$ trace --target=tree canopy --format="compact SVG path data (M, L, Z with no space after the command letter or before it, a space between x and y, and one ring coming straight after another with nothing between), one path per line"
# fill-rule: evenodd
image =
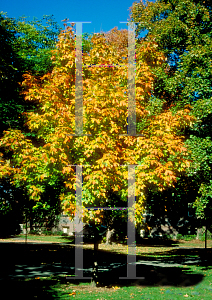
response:
M212 25L211 16L211 1L185 0L186 1L177 0L158 0L155 2L146 2L145 5L142 1L133 3L131 10L131 21L136 22L136 30L138 37L141 31L148 30L144 40L151 41L155 41L161 51L167 59L166 63L156 70L157 79L154 83L153 97L156 99L165 99L165 105L172 105L174 111L189 105L192 114L196 120L185 133L186 139L186 146L189 151L192 163L187 171L187 175L193 180L194 184L199 186L199 197L196 198L195 204L197 208L197 216L204 217L204 210L211 196L211 157L212 152L211 129L211 111L212 99L211 76L212 71L211 58L212 41L211 36ZM193 197L191 201L195 200Z
M8 128L23 128L23 121L22 114L23 112L34 108L34 105L27 103L20 94L21 88L19 84L23 81L22 75L27 72L39 77L52 69L51 54L51 50L55 48L57 36L62 28L57 25L52 16L44 16L42 20L35 19L29 22L26 17L19 18L17 19L9 18L5 12L0 14L1 45L2 48L0 56L1 60L0 72L1 70L0 89L0 107L1 111L0 122L1 133Z
M14 185L19 186L25 186L30 199L39 201L47 183L52 184L57 177L63 178L64 188L59 195L64 209L73 218L75 211L75 192L76 188L75 169L72 165L90 165L83 168L83 206L108 206L108 194L111 190L117 193L121 200L127 202L127 184L128 174L125 165L139 164L136 170L136 221L141 222L146 192L149 186L162 190L169 186L173 185L177 178L189 165L187 150L184 144L185 138L182 133L193 121L189 113L189 107L182 108L172 111L171 105L163 105L164 100L152 97L152 88L157 78L157 70L161 69L166 60L155 41L141 40L136 40L136 74L135 78L136 96L137 132L142 132L142 137L120 135L126 133L128 109L127 84L127 30L118 31L116 28L105 34L95 34L91 40L92 46L88 52L83 52L83 116L84 132L92 136L75 136L75 84L76 66L75 35L72 27L67 27L59 36L56 49L52 51L52 57L53 69L40 78L30 74L25 74L23 84L25 101L36 101L38 105L38 110L25 113L26 127L35 134L40 143L36 145L20 130L13 129L5 131L0 143L5 152L12 151L11 161L7 161L2 155L1 176L10 176ZM105 213L100 212L85 211L84 222L93 219L98 223L102 222Z

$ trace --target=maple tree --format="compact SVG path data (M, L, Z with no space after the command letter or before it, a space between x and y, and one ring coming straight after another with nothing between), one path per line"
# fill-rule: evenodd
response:
M4 132L0 145L6 151L13 151L12 159L6 160L2 154L0 170L1 177L10 176L14 185L25 187L31 200L39 201L47 183L52 184L55 178L63 178L64 187L60 197L64 210L73 218L76 207L75 197L76 183L75 169L72 165L91 165L83 167L83 207L93 206L103 207L112 205L108 201L108 192L112 190L127 204L127 184L128 174L127 169L124 165L139 165L136 169L136 187L135 191L136 199L136 223L141 222L146 190L150 186L163 190L167 186L173 185L178 175L186 169L189 165L187 150L184 145L184 137L181 131L192 122L192 118L189 114L189 108L180 109L173 113L168 106L163 106L158 100L151 97L151 92L155 78L153 71L165 63L165 58L155 42L144 41L136 41L136 98L137 132L142 132L143 137L129 136L119 136L126 132L128 109L127 86L127 30L119 31L115 28L107 34L96 34L91 38L92 46L89 52L83 52L83 116L84 132L92 136L74 136L75 130L75 60L76 60L74 29L69 27L60 34L56 49L52 51L53 70L38 79L33 75L25 74L23 82L25 101L38 101L38 110L25 113L26 125L30 131L35 133L40 144L36 145L19 130L12 129ZM98 224L104 221L104 212L98 211L84 210L84 223L92 219Z

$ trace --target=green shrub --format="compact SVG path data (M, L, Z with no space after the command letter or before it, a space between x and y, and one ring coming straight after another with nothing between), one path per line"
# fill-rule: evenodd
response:
M46 235L50 236L48 235L53 235L53 233L49 230L44 230L43 229L42 234Z
M62 232L61 236L68 236L68 233L66 233Z
M63 235L63 231L55 231L57 232L53 232L53 235L58 236L62 236Z
M177 237L175 237L179 240L180 239L181 240L190 241L196 239L196 235L184 235L184 236L181 234L177 234Z
M185 235L185 237L184 235L182 239L186 241L188 241L196 239L196 235Z
M34 235L38 235L39 233L39 231L37 230L32 230L28 233Z
M207 231L207 239L210 240L212 239L212 235L210 231ZM200 234L200 240L203 241L205 240L205 234L204 232L201 236Z
M164 234L163 237L163 238L167 240L172 239L172 236L168 234Z
M181 234L177 234L176 239L177 237L177 240L183 239L183 235Z

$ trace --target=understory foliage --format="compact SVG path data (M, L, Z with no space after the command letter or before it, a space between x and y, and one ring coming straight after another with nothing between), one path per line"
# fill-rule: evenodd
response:
M102 34L94 34L91 40L92 44L90 51L83 53L83 133L91 136L75 136L75 84L76 68L75 33L72 25L60 33L56 49L52 51L53 70L40 78L25 73L23 85L25 101L37 101L39 107L34 111L25 113L26 127L35 134L40 143L36 145L19 130L6 130L0 144L4 151L12 151L12 156L11 160L6 160L2 153L0 171L1 177L9 176L15 186L25 186L31 200L39 201L47 183L52 181L60 175L63 179L64 185L60 197L64 210L73 218L76 207L75 192L77 183L74 165L83 165L83 207L104 207L112 205L108 199L109 192L114 191L121 200L127 204L128 188L128 174L126 165L138 165L135 170L136 178L135 194L136 198L136 222L141 222L145 201L145 197L148 187L163 190L168 186L173 186L177 178L189 165L187 150L184 144L183 131L193 120L189 113L189 107L177 110L173 112L163 99L157 99L153 97L151 92L157 78L154 71L161 67L165 62L165 57L159 49L155 41L136 40L136 71L135 78L136 98L137 132L144 135L139 137L135 136L119 135L126 134L128 112L127 69L128 38L126 29L119 31L115 28L108 33ZM104 218L104 211L84 211L84 222L94 219L96 223L102 223Z

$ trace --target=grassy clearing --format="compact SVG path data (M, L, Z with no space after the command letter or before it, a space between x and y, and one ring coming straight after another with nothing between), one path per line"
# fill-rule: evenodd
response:
M114 273L109 273L108 284L104 286L100 284L99 287L93 287L90 281L88 282L81 281L81 282L70 281L61 276L55 276L34 278L22 280L13 280L12 282L0 281L0 288L6 288L10 293L11 298L16 297L20 294L22 299L85 299L103 300L114 299L167 299L171 300L189 298L200 299L212 299L212 258L211 260L212 249L208 249L207 262L204 246L204 241L178 241L178 244L174 242L168 245L162 245L155 244L148 245L148 241L142 245L137 245L137 260L145 260L151 264L147 266L143 265L137 265L138 276L142 275L146 277L145 281L140 280L129 282L123 280L117 284L112 279ZM119 244L110 245L100 244L99 247L100 253L104 258L107 253L125 255L127 254L127 246ZM36 236L28 236L30 240L41 242L48 242L59 243L70 242L70 238L54 236ZM84 244L85 254L88 250L88 259L93 248L93 244ZM54 254L56 250L47 252L46 261ZM37 251L34 247L31 251L33 260ZM173 284L166 284L171 277L173 280ZM208 247L212 247L212 241L208 241ZM164 266L157 266L156 262L164 264ZM18 238L25 238L21 234ZM12 283L13 290L9 289ZM178 283L177 277L181 277ZM46 244L46 249L50 248ZM59 257L63 257L62 252ZM69 247L74 247L74 245L70 245ZM186 247L180 249L177 247ZM67 257L71 256L70 252ZM124 276L121 272L120 276ZM177 266L173 267L175 263Z
M106 289L100 288L93 289L87 286L82 284L78 286L64 285L57 288L60 299L69 299L72 297L76 299L83 299L87 300L94 299L98 300L115 299L152 299L158 300L159 299L166 299L171 300L187 298L202 299L212 299L212 289L210 283L210 281L205 279L202 283L197 286L193 287L174 287L170 286L166 287L165 286L157 287L144 287L140 286L120 287L114 287ZM210 271L210 277L212 275Z
M59 279L52 279L52 283L55 282L54 287L49 290L49 294L55 294L57 299L71 299L100 300L117 299L115 300L128 299L150 299L161 300L165 299L170 300L189 298L199 299L210 300L212 299L212 269L206 270L205 268L198 266L193 266L191 267L187 267L187 271L194 274L199 273L203 274L204 278L198 285L192 286L181 287L165 286L145 286L139 285L139 283L135 286L120 286L98 287L99 288L94 287L89 283L79 283L78 285L69 283L63 283L59 282ZM38 284L38 280L39 281L44 283L46 279L39 278L39 279L34 280L34 284Z
M43 235L39 235L29 234L27 235L27 239L30 243L30 241L42 242L63 243L74 243L74 237L65 236ZM204 240L198 240L194 239L194 240L185 241L185 240L170 241L170 242L166 244L169 245L171 249L173 247L171 246L190 247L197 247L204 248L205 244ZM113 244L113 247L107 246L102 242L103 243L99 245L101 249L105 249L109 247L111 251L116 251L116 248L121 249L126 249L128 245L121 244L115 243L117 244ZM155 248L157 244L153 241L150 243L146 238L145 243L146 244L137 244L138 251L142 251L143 247L149 246L149 252L150 250ZM20 240L25 241L25 234L19 234L19 235L12 237L1 239L0 240L1 241L16 241ZM207 240L207 247L212 247L212 240ZM84 244L87 245L89 244Z
M31 242L35 241L36 242L43 242L60 243L69 243L74 241L74 238L62 236L52 236L40 235L36 235L28 234L27 237L27 241ZM12 237L1 239L0 240L5 241L25 241L25 234L22 234Z
M57 291L60 299L68 299L72 298L79 299L94 299L98 300L115 299L156 299L166 299L171 300L188 298L201 299L212 299L212 269L211 265L203 264L200 265L194 264L192 265L183 265L178 267L185 275L185 279L183 283L178 286L166 285L166 281L163 282L163 277L160 283L154 286L145 285L140 281L134 282L132 286L117 285L113 286L93 288L88 282L87 284L81 283L78 285L74 284L59 284L54 286ZM161 248L157 253L157 248L153 253L152 249L146 248L144 254L154 261L159 259L166 261L169 259L173 259L173 256L178 256L170 254L168 249ZM188 276L196 275L201 276L201 280L196 285L189 281L189 277ZM191 255L187 256L187 259L197 257L196 253L191 253ZM157 272L157 267L153 269Z

